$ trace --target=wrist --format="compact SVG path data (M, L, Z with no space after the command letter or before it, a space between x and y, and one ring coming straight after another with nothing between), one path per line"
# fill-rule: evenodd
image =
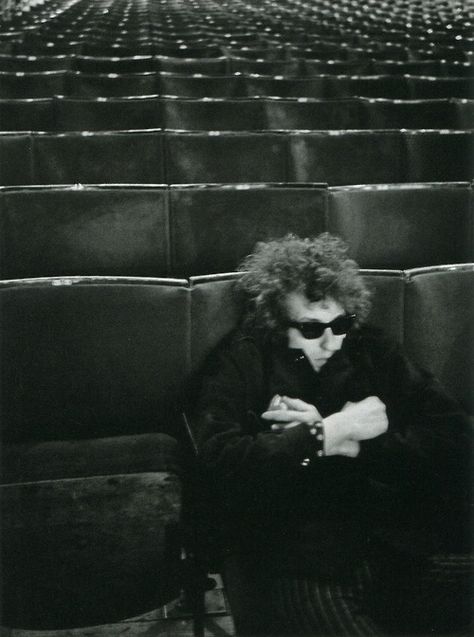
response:
M337 454L340 446L344 441L351 438L351 428L345 417L341 416L341 412L337 412L323 419L323 423L325 435L325 451L327 455Z

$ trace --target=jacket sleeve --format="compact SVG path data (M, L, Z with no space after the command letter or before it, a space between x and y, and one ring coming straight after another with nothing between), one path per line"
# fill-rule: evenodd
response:
M220 482L219 488L237 484L240 492L246 493L255 489L263 489L270 483L275 487L275 481L288 484L289 473L298 467L303 459L314 454L314 440L305 425L300 425L282 433L272 433L262 422L259 416L264 407L262 401L266 401L264 377L261 352L252 339L243 337L232 341L218 351L204 371L202 386L194 419L197 425L198 453L201 465L209 477Z

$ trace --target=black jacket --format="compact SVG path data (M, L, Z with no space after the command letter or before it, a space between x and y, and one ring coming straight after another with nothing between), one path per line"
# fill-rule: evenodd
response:
M230 335L211 356L205 368L196 413L199 457L207 482L213 522L226 546L259 551L281 545L298 547L316 544L319 557L330 565L349 563L351 558L365 551L374 538L401 550L417 554L428 554L441 549L453 550L465 541L460 520L468 524L471 445L470 423L455 402L447 396L433 377L410 363L399 347L372 327L362 327L351 332L344 341L342 349L332 356L319 373L315 372L300 351L288 349L285 338L268 339L238 331ZM314 451L314 439L304 424L281 433L274 433L260 416L275 393L303 399L315 405L324 417L340 410L347 401L355 402L371 395L378 396L386 404L389 423L388 432L374 439L362 442L360 455L355 459L339 456L316 458ZM313 458L309 466L303 467L300 462L307 457Z

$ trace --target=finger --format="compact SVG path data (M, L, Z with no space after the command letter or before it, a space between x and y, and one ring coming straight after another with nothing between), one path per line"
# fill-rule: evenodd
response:
M284 396L282 398L282 405L285 404L287 405L289 409L296 410L302 412L311 412L313 419L315 417L321 420L323 419L319 411L313 404L307 403L301 399L291 398Z
M312 406L300 399L287 397L288 396L282 396L281 400L287 407L291 409L301 411L305 411Z
M292 421L292 422L284 424L280 424L274 423L271 427L272 431L277 432L285 431L285 430L293 428L301 424L299 421Z
M262 413L261 417L266 420L272 420L278 422L290 422L294 420L298 420L300 422L306 422L304 417L306 412L302 412L293 410L287 410L280 409L276 410L269 410Z
M268 408L269 409L274 409L279 407L281 403L281 396L277 394L275 395L274 395L270 401Z

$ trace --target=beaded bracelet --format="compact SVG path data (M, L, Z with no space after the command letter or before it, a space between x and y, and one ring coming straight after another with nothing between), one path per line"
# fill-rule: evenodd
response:
M311 435L315 438L316 454L317 457L321 457L325 456L324 445L324 427L322 421L317 421L309 427L309 431ZM310 458L304 458L301 463L302 466L308 466L311 460Z

